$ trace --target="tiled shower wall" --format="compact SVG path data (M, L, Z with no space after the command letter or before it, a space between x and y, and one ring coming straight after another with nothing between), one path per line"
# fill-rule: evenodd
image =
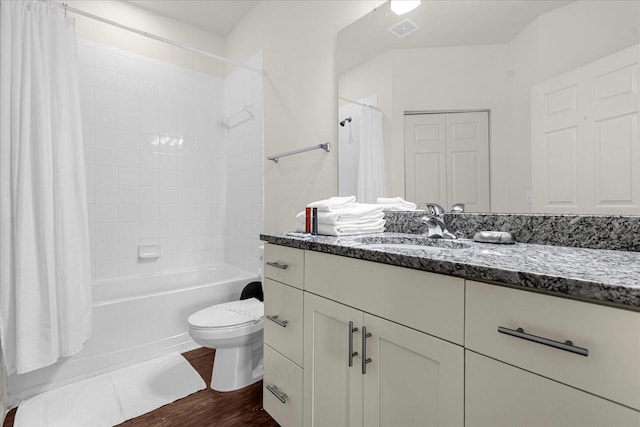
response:
M225 262L225 179L224 132L215 119L224 115L224 79L195 72L112 48L80 40L78 48L87 175L93 271L96 280L118 277L170 271ZM138 243L160 243L161 255L157 260L141 261L138 256Z
M263 145L263 76L238 67L225 78L225 116L228 120L226 144L226 204L227 208L226 227L226 262L251 272L257 272L260 265L259 252L260 241L259 236L263 229L263 164L264 160ZM262 54L258 54L245 63L262 69ZM252 113L243 112L243 107Z

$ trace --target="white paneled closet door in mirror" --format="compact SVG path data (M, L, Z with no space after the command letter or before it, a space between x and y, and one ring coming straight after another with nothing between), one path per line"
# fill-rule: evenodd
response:
M475 111L473 112L461 112L406 114L404 118L405 136L405 185L406 199L418 202L435 202L446 208L456 203L464 203L468 212L490 212L489 153L489 111Z
M619 52L545 81L532 88L532 169L533 211L564 213L595 213L636 215L640 213L640 184L639 109L640 105L638 67L640 45L636 45Z

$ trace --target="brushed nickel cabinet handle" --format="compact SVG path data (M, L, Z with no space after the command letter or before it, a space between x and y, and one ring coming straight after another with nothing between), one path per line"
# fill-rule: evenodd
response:
M529 334L524 332L523 328L511 329L505 327L499 326L497 331L501 333L541 344L587 357L589 353L588 349L579 347L573 345L572 341L568 340L564 342L555 341L550 339Z
M367 364L372 362L372 359L367 357L366 348L366 339L372 336L372 334L367 332L367 330L365 326L363 326L362 329L362 358L361 356L362 362L362 375L366 374L366 366Z
M288 321L286 320L280 320L278 316L276 315L267 315L266 318L271 321L284 328L286 328L288 324Z
M281 403L285 404L287 400L287 394L280 393L277 386L268 384L270 385L266 385L267 390L273 394Z
M287 264L281 264L277 262L266 262L267 265L284 270L285 270L289 267L288 266Z
M353 321L349 321L349 323L348 328L349 326L348 335L348 366L351 367L353 366L353 357L358 355L358 352L354 352L353 349L353 333L358 331L358 328L353 326Z

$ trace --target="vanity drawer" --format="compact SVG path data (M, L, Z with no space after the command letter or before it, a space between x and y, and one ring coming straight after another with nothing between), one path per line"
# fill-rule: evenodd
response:
M636 312L477 282L466 281L466 308L465 347L491 357L640 410L640 313ZM587 349L586 356L567 350ZM553 341L546 344L539 343L537 337ZM568 345L562 345L568 340L572 342Z
M265 312L264 329L264 341L301 367L303 363L303 342L302 338L303 330L303 291L266 278L264 284L264 308Z
M602 427L627 427L640 425L640 412L540 376L466 350L465 359L465 427L523 426Z
M303 405L302 394L303 387L302 378L303 378L302 369L273 349L268 345L264 345L263 408L283 427L297 427L302 425L302 409Z
M305 259L305 290L389 320L447 340L459 344L463 344L464 322L464 279L373 262L310 251L306 252Z
M304 250L270 244L266 244L264 254L264 277L302 289L303 288Z

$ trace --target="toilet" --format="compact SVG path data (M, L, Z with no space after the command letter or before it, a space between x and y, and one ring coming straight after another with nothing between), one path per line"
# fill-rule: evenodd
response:
M223 392L237 390L261 380L263 376L263 340L264 306L262 300L262 291L260 282L253 282L245 287L241 300L214 305L196 312L188 317L189 334L196 343L204 347L216 349L210 389ZM259 297L247 297L252 294Z

